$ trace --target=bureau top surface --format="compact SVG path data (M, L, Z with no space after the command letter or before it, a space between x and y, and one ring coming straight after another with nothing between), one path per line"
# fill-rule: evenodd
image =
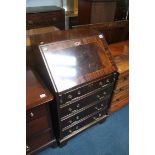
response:
M122 73L129 70L129 41L127 40L125 41L124 41L112 44L109 45L109 49L111 53L114 58L114 60L117 66L119 74L120 73Z
M27 67L26 74L26 108L27 110L31 108L35 107L46 102L53 100L53 96L49 91L44 84L40 79L39 77L32 69L28 68Z
M38 13L49 12L53 11L64 10L63 8L55 6L40 6L36 7L27 7L26 9L26 13Z
M95 35L91 33L92 34L87 34L88 31L74 31L76 30L72 31L57 32L57 35L62 36L61 40L65 35L66 39L65 40L61 41L52 42L40 45L39 44L39 49L43 60L48 71L48 73L54 84L57 92L61 92L79 85L90 81L104 76L116 71L116 69L111 57L110 53L108 50L106 42L103 35ZM52 37L52 34L50 34L50 37ZM71 39L67 39L67 38L71 37ZM44 42L44 38L42 41ZM47 41L46 38L45 41Z
M94 30L89 29L85 29L81 28L82 29L71 29L64 31L53 31L48 33L44 33L30 36L31 44L32 45L40 45L41 43L44 44L54 42L68 40L74 39L78 39L94 35L96 35L100 34L100 33Z

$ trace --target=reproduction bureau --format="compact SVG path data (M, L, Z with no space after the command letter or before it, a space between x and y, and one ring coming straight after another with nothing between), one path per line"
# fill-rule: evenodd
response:
M113 96L111 105L110 110L110 112L116 111L117 110L125 105L129 103L129 42L128 40L126 41L121 42L117 43L111 44L109 46L110 53L111 52L118 69L119 75L118 81L117 81Z
M91 126L97 123L102 122L107 118L112 95L113 93L114 87L118 77L117 68L114 62L108 49L108 46L103 35L95 31L89 30L75 29L73 30L63 31L59 31L51 33L34 36L30 37L33 48L33 57L36 64L36 69L41 77L44 81L51 92L53 92L55 104L50 104L50 108L52 112L52 116L53 120L55 136L60 146L64 145L67 141L67 140L81 132Z
M49 108L50 104L54 104L52 103L53 99L53 96L45 86L42 82L38 76L35 71L27 67L26 76L26 154L31 155L29 154L34 154L38 151L48 146L52 146L52 147L56 146L56 141L55 137L53 133L53 129L52 125L51 116Z
M43 6L39 7L27 7L26 10L26 29L31 29L45 27L51 26L55 26L62 30L66 29L65 28L65 10L62 8L55 6Z

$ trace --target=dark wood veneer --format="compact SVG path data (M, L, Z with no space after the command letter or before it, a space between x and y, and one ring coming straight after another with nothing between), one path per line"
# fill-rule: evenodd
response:
M53 133L53 129L51 119L51 114L49 110L49 105L52 104L53 98L53 96L49 91L45 85L41 80L36 72L32 69L28 67L27 66L26 78L27 77L26 89L27 87L26 96L26 141L27 145L26 148L26 152L28 155L33 154L37 151L44 148L48 146L52 146L56 145L56 142L55 137ZM44 96L39 96L42 95Z
M29 29L39 28L44 27L51 26L55 26L61 29L62 30L66 29L65 28L65 10L62 8L55 6L43 6L39 7L27 7L26 14L26 28Z
M35 107L39 105L47 102L53 100L53 96L42 81L41 80L35 71L32 71L32 69L27 68L26 77L26 108L27 110L31 108ZM45 94L45 97L42 98L39 96L43 94Z
M80 28L87 29L92 29L98 31L99 33L103 33L107 42L109 43L107 44L110 44L123 41L129 39L129 21L125 20L121 20L123 21L107 22L105 22L93 24L81 25L74 26L73 28L78 28L82 29Z
M38 118L26 124L26 131L27 137L30 137L34 134L41 131L46 129L50 127L49 126L47 115L45 115L43 116Z
M41 136L38 136L28 141L27 142L28 147L29 145L29 149L27 149L27 155L32 155L36 154L36 152L41 150L42 149L47 148L45 147L51 146L55 147L56 141L55 139L51 139L51 135L50 131L49 131L45 133L40 135Z

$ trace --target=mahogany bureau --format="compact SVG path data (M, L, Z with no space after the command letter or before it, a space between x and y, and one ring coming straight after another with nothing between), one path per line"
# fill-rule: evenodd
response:
M31 29L44 27L51 26L55 26L62 30L66 29L65 28L65 10L62 8L55 6L43 6L39 7L27 7L26 10L26 29Z
M53 148L56 144L56 140L55 137L53 133L53 129L52 125L51 116L49 108L49 104L54 104L52 103L53 99L53 96L48 90L42 82L36 73L36 72L29 68L27 68L26 75L26 152L28 155L33 154L37 151L44 148L48 146L53 146Z
M113 93L114 87L118 77L117 68L114 62L108 49L108 46L103 35L95 31L89 30L72 29L67 31L59 31L51 33L45 34L37 35L30 37L33 46L34 60L36 63L36 68L41 77L44 81L49 89L53 93L55 100L55 104L51 104L50 108L51 108L54 126L54 130L56 138L60 146L64 145L67 141L67 140L81 132L91 126L97 123L102 122L107 118L112 95Z
M119 75L118 81L117 81L113 96L111 105L110 110L110 112L116 111L117 110L125 105L129 103L129 41L127 40L125 41L112 44L109 45L109 49L112 54L113 57L118 69Z

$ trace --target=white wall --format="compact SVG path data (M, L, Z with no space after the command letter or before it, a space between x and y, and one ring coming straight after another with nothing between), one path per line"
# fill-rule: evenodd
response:
M61 6L61 0L26 0L26 5L27 7L40 6L46 6L50 5Z

